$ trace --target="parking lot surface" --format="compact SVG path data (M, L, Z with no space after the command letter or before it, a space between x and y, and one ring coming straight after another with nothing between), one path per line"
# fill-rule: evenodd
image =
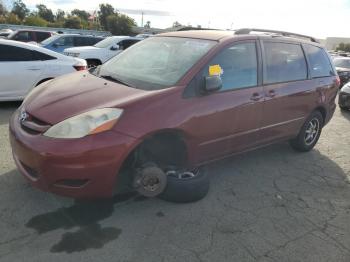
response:
M122 195L111 200L87 205L36 190L28 184L15 168L8 139L8 119L19 103L0 103L0 261L138 261L289 261L350 261L350 134L350 113L341 112L337 109L335 116L325 129L316 148L308 153L298 153L292 150L287 143L283 143L223 160L204 167L211 176L211 188L207 197L197 203L185 204L175 204L156 199L146 199L132 194Z

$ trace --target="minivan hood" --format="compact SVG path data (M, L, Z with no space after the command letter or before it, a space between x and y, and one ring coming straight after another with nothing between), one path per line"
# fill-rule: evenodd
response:
M68 118L97 108L114 107L122 107L131 102L154 93L153 91L145 91L133 88L97 77L85 71L86 72L79 72L63 76L55 79L34 89L27 97L24 101L22 107L31 115L51 125L62 121Z

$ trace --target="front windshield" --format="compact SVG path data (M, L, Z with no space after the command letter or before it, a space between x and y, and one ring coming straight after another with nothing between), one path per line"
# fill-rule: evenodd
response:
M52 36L41 42L42 45L46 45L49 44L59 38L63 36L61 35L55 35L53 36Z
M136 88L147 90L161 89L175 85L186 72L217 43L216 42L207 40L172 37L154 37L143 41L133 46L100 67L99 71L99 75L104 76L108 75L127 83Z
M349 68L350 70L350 59L336 59L334 60L334 64L336 67Z
M114 37L109 37L101 41L94 45L95 47L100 48L106 48L110 46L116 42L116 38Z

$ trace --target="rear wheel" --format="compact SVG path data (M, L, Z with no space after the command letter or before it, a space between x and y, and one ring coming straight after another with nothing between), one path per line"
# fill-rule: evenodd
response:
M319 138L320 137L324 122L322 114L318 111L315 111L308 117L301 129L297 137L291 140L290 143L293 148L298 151L302 152L306 152L311 150L316 144Z

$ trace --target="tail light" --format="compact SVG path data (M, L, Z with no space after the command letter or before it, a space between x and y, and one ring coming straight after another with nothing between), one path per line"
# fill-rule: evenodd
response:
M87 69L87 66L85 65L74 65L73 67L78 71L82 71Z
M341 84L341 81L339 75L337 75L336 78L336 82L337 88L339 88Z

